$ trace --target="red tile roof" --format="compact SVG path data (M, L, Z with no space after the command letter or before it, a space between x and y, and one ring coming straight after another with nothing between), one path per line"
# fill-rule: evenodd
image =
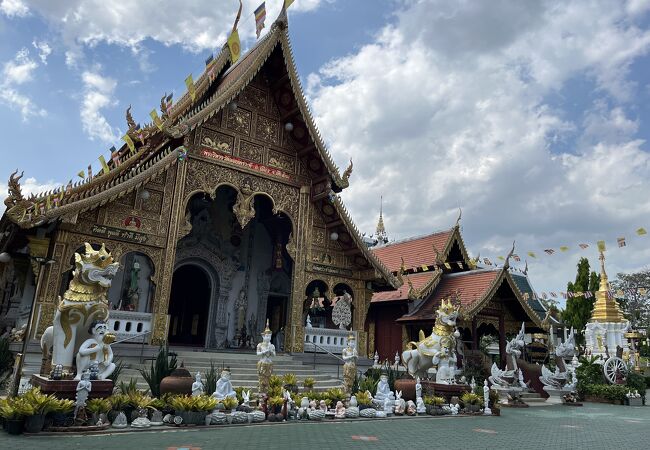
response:
M443 253L448 241L453 232L453 228L445 231L439 232L424 236L410 239L388 244L382 247L372 248L375 254L391 272L399 271L401 264L401 258L404 258L405 266L408 269L422 266L423 265L433 265L436 261L436 254L433 248L435 246L438 251Z
M435 313L436 309L443 299L451 297L455 300L457 292L460 299L460 303L464 308L468 308L475 302L480 300L485 294L493 282L501 272L501 270L473 270L475 271L464 272L453 274L444 274L442 278L432 294L428 299L414 314L402 317L400 321L429 320L435 320Z
M414 289L418 290L425 286L435 275L436 271L430 271L428 272L424 272L416 273L405 276L405 284L396 290L379 292L374 293L371 302L374 303L391 301L402 300L408 300L409 286L406 281L406 277L410 280Z

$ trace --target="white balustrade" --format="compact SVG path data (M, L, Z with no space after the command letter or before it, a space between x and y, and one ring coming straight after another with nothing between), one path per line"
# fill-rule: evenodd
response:
M111 310L109 314L109 332L115 335L118 342L130 337L134 338L124 342L127 343L135 343L148 342L150 338L150 334L142 334L151 331L152 323L152 314L148 313L135 312L127 311ZM141 334L143 337L134 337Z
M341 354L343 349L347 346L347 342L350 331L346 330L309 327L305 327L304 330L305 337L304 346L304 351L309 352L324 353L328 351L334 354ZM353 330L352 334L357 338L357 332Z

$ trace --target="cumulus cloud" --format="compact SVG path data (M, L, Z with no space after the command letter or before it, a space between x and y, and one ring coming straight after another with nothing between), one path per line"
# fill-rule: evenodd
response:
M17 87L33 80L35 70L38 68L39 64L31 57L28 49L24 48L17 52L14 58L4 63L2 73L4 77L0 81L0 103L4 103L11 108L20 111L23 121L27 121L31 116L45 116L47 111L36 106L30 98L18 90Z
M0 13L1 13L9 17L23 17L29 14L29 8L20 0L2 0L0 3Z
M217 4L212 0L205 0L186 2L181 5L175 0L141 0L137 2L108 2L101 0L30 0L30 7L60 28L67 45L81 44L91 46L102 42L127 46L138 50L145 39L152 39L167 45L179 44L192 51L198 51L220 48L224 43L231 29L236 14L238 3L234 0ZM240 35L243 39L252 39L255 34L254 10L259 4L260 0L243 0L243 10L239 27ZM315 10L324 0L296 0L289 11L293 13ZM282 1L266 2L267 12L267 25L279 14Z
M31 45L38 51L38 55L40 60L43 65L47 65L47 60L48 56L52 53L52 49L47 41L38 41L34 40Z
M372 232L376 223L379 196L383 194L385 224L394 237L407 237L450 226L462 206L465 237L473 253L492 257L506 253L514 238L521 256L533 249L539 256L530 264L533 281L539 290L561 290L574 275L578 256L596 254L572 252L551 257L541 256L541 249L609 239L612 271L639 268L644 250L628 246L624 251L613 248L620 233L632 234L636 226L649 225L650 160L646 143L635 137L641 124L630 113L630 102L639 87L630 81L631 65L650 49L650 32L641 25L647 11L639 2L600 1L588 2L449 2L433 0L399 2L395 23L380 30L374 41L349 55L329 62L308 78L308 91L317 121L337 161L345 162L351 156L356 163L352 186L342 194L362 229ZM562 90L569 80L578 78L593 84L599 99L578 120L548 99ZM575 141L568 150L558 144Z
M86 71L82 73L82 78L84 93L80 113L83 128L91 140L97 139L103 142L109 143L117 140L119 136L119 131L110 126L106 118L102 115L101 110L105 108L117 105L117 103L112 96L117 85L117 81L109 77L104 77L100 73L91 71Z

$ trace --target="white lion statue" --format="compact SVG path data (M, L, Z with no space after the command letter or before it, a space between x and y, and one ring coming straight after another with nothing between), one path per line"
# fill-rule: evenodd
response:
M443 299L436 313L437 317L430 337L425 337L421 329L419 343L411 342L406 346L414 348L402 352L402 359L410 375L414 377L426 378L428 369L434 367L436 371L436 382L448 384L454 379L456 362L456 338L461 337L455 325L459 315L458 307L453 306L451 302Z
M62 365L64 371L72 374L73 362L81 344L91 337L89 329L90 325L97 321L106 321L109 315L107 293L120 264L113 261L111 254L107 252L104 245L98 250L94 250L90 244L85 243L85 255L75 253L75 269L68 289L64 294L63 299L59 298L59 302L52 325L46 329L41 339L41 346L44 356L48 355L51 350L51 366Z

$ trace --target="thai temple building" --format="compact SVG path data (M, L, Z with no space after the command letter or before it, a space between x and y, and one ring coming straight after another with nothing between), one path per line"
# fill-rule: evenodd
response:
M465 350L477 350L482 335L498 336L499 354L505 358L506 334L516 334L524 321L527 334L546 333L550 327L547 312L535 295L526 273L521 273L511 270L508 257L501 268L482 268L469 257L462 237L459 220L451 229L393 242L373 248L375 254L395 276L403 280L402 286L393 290L375 293L372 298L367 325L371 352L376 350L382 360L391 358L410 341L418 342L421 329L427 336L434 325L437 309L443 300L450 300L461 308L459 326ZM379 225L383 230L383 217Z
M31 339L38 338L49 324L72 275L75 252L83 251L86 241L96 249L103 245L122 266L108 294L111 312L109 327L119 340L130 338L156 346L164 343L210 349L251 347L258 339L268 319L276 344L286 351L303 352L305 342L341 351L349 333L319 316L319 312L328 311L346 294L351 298L351 318L346 327L355 331L360 354L374 353L375 341L368 341L367 315L373 296L382 291L399 298L381 303L392 306L402 299L397 262L389 254L392 245L374 252L367 247L338 194L349 186L352 164L342 174L327 150L310 113L298 77L290 43L287 18L284 10L264 37L235 63L226 45L207 64L203 73L194 81L194 93L186 93L171 106L164 97L152 124L138 125L128 109L126 113L128 143L115 151L103 170L55 191L26 197L21 191L20 174L11 176L5 212L0 221L0 251L11 259L0 267L0 326L20 328L28 321L32 299L36 299ZM443 280L467 276L464 270L407 275L424 299ZM476 271L476 276L507 280L508 288L492 290L510 294L512 321L529 311L509 274ZM443 260L468 262L457 230L448 235L449 246L441 245ZM410 323L426 323L432 305L423 305L402 318L399 327L415 329ZM371 340L383 326L380 319L372 319ZM322 326L305 327L310 310ZM490 323L510 327L510 315L501 322L495 316ZM478 304L478 311L484 311L494 292ZM420 259L408 259L409 267L415 267ZM483 321L469 319L479 328ZM71 174L79 169L70 165Z

